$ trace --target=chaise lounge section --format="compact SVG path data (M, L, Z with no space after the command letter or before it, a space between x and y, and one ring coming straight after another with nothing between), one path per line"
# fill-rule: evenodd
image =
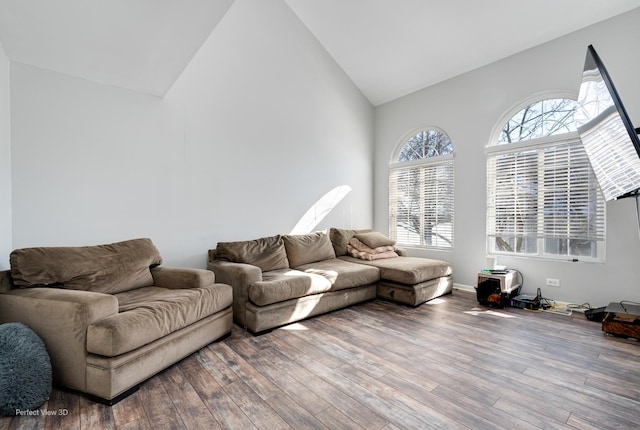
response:
M318 232L302 235L279 235L246 241L218 243L215 249L209 250L208 268L215 273L217 281L233 286L233 316L237 323L256 335L286 324L380 297L400 303L416 306L426 301L452 291L451 266L443 261L394 255L390 258L371 260L351 257L346 254L349 241L358 234L372 232L368 230L353 230L331 229L329 234Z
M355 257L349 253L349 244L361 237L372 245L367 247L373 249L392 245L384 245L394 243L377 232L370 230L354 230L331 228L329 233L337 257L345 261L372 266L378 268L380 272L380 279L377 284L377 297L383 299L411 306L417 306L425 302L441 296L452 293L453 288L452 267L448 262L434 259L407 256L405 251L394 246L398 258L367 259L366 256Z

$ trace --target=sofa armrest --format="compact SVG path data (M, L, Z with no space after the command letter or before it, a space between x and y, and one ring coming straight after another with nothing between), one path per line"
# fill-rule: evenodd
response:
M86 339L88 326L94 322L118 313L118 299L114 296L102 293L44 287L46 288L33 288L15 289L0 295L0 323L11 322L22 322L36 332L43 341L50 356L55 381L65 386L84 391L86 387Z
M155 286L171 289L199 288L211 285L217 281L215 275L211 270L188 268L162 267L155 267L151 271Z
M235 321L245 327L245 316L246 304L249 300L249 287L254 283L262 280L262 272L260 268L253 265L242 263L237 263L221 260L213 260L208 263L208 269L215 273L216 281L230 285L233 289L233 316Z
M248 285L262 280L262 270L258 267L250 264L230 262L223 260L213 260L208 263L208 269L214 272L217 280L222 283L226 283L230 285Z
M407 256L408 254L405 248L400 248L396 246L395 252L399 255L397 256Z

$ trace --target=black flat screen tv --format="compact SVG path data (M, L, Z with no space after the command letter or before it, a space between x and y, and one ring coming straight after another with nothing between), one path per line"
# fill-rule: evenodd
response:
M632 196L637 196L640 189L640 141L637 130L633 126L610 77L603 63L591 44L588 48L574 118L579 135L606 201Z

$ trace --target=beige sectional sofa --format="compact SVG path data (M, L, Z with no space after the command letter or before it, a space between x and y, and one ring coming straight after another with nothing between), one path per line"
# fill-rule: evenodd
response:
M233 286L233 317L238 324L256 334L290 323L378 297L414 306L452 291L451 265L443 261L412 257L408 257L396 248L393 257L378 258L374 255L355 257L348 255L349 243L357 236L374 233L369 230L351 230L332 228L328 234L317 232L304 235L279 235L246 241L218 243L215 249L209 250L208 268L215 273L217 281Z
M232 291L231 286L215 282L215 275L210 270L161 267L162 258L150 239L136 239L107 245L75 247L24 248L13 251L10 256L11 270L0 272L0 322L22 322L36 332L44 341L51 360L54 380L57 384L87 393L111 405L134 390L139 383L204 346L230 333L232 328Z

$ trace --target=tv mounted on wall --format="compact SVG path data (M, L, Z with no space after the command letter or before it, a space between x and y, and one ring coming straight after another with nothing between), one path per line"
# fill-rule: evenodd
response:
M640 188L640 140L638 136L639 130L634 128L610 77L603 63L591 44L588 46L574 118L582 142L606 201L632 196L638 196Z

